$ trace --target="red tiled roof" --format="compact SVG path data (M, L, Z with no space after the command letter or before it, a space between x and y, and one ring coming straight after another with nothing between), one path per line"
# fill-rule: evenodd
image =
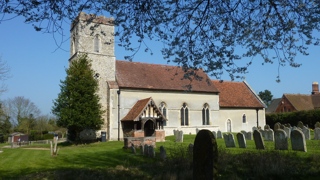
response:
M212 80L213 83L217 88L220 92L219 97L219 103L220 107L232 107L251 108L264 108L264 106L254 93L251 90L245 82L238 82L224 81Z
M137 121L139 117L143 112L146 107L149 103L150 100L151 102L151 97L144 99L137 101L137 102L131 109L128 113L121 121Z
M314 109L314 106L312 100L311 95L297 94L284 94L283 96L290 102L292 106L294 106L297 111L306 110L310 110Z
M205 92L214 93L218 93L217 88L213 84L207 74L201 70L195 70L196 76L191 76L190 75L191 79L184 78L185 72L181 67L165 65L142 63L136 62L122 61L116 60L116 79L120 88L146 89L155 90L182 91Z

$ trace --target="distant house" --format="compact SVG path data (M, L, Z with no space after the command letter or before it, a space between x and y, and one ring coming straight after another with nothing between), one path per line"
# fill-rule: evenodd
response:
M28 135L26 135L22 133L18 132L15 132L11 134L10 135L8 138L8 143L15 143L20 141L21 142L27 142L28 140Z
M312 87L312 93L308 95L309 94L283 94L282 98L278 99L271 103L270 107L267 108L266 113L273 113L292 112L296 111L309 110L320 109L320 99L319 86L317 82L313 82Z

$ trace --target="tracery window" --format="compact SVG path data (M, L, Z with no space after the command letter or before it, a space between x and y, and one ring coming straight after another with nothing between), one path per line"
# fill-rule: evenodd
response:
M165 103L163 102L161 102L159 106L159 108L164 117L168 118L167 117L167 108ZM163 121L163 126L166 126L166 121Z
M209 107L207 103L205 103L203 108L202 111L202 124L205 125L209 125L209 116L210 118L209 111Z
M183 103L183 105L180 111L181 115L181 126L187 126L189 125L189 121L188 116L189 116L188 112L188 108L186 103Z

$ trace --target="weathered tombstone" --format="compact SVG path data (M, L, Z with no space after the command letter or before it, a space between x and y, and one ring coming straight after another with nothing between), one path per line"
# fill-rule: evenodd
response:
M282 125L278 122L274 124L274 131L280 129L280 125Z
M263 141L261 133L257 130L256 129L253 133L253 136L256 147L256 149L265 149L264 141Z
M144 155L144 147L141 143L139 147L140 147L141 154Z
M318 127L314 129L314 139L316 140L320 140L320 127L319 129Z
M217 172L218 152L216 140L214 137L212 132L208 130L200 130L196 136L194 143L193 152L193 179L203 179L205 180L209 179L211 180L216 178Z
M275 150L288 150L288 137L285 131L281 129L277 129L279 130L274 131L275 145Z
M165 148L162 146L160 146L160 159L165 160L166 158L167 157Z
M306 140L310 140L310 129L308 127L304 126L303 125L302 131L304 134Z
M264 136L266 141L274 141L274 131L271 129L267 129L269 130L265 130L265 136Z
M130 147L133 154L136 154L136 150L133 144L132 143L131 147Z
M304 125L300 120L297 125L297 127L300 127L298 128L303 129Z
M150 157L154 158L155 156L155 154L154 147L150 145L149 147L148 145L148 157Z
M237 138L239 146L239 148L246 148L246 142L245 137L243 133L237 133Z
M261 130L257 130L261 133L262 138L265 140L266 138L266 134L265 130L259 129Z
M219 129L217 132L217 139L222 139L223 138L222 133Z
M258 130L258 128L254 126L253 128L252 126L252 132L254 132L254 130Z
M307 152L306 143L305 138L303 132L297 129L293 130L292 129L291 136L291 140L292 150L301 151Z
M217 139L217 133L214 131L212 131L213 134L216 139Z
M320 128L320 122L316 122L315 127L316 128Z
M292 129L288 127L284 127L284 131L286 132L287 138L290 138L291 130Z
M228 134L223 134L223 136L225 143L226 147L228 148L232 147L236 147L235 144L234 137L232 133L226 133Z
M176 135L175 137L176 139L175 138L176 142L183 142L183 131L182 130L178 130L176 131Z
M269 130L270 128L270 127L267 123L264 127L264 130Z
M147 144L145 144L144 147L144 156L149 156L149 148Z
M251 131L247 132L246 132L245 136L246 140L253 140L253 136Z

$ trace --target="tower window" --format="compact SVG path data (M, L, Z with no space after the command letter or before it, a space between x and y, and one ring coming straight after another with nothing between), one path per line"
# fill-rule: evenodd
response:
M100 49L100 40L99 35L96 35L94 39L94 52L95 52L99 53Z

